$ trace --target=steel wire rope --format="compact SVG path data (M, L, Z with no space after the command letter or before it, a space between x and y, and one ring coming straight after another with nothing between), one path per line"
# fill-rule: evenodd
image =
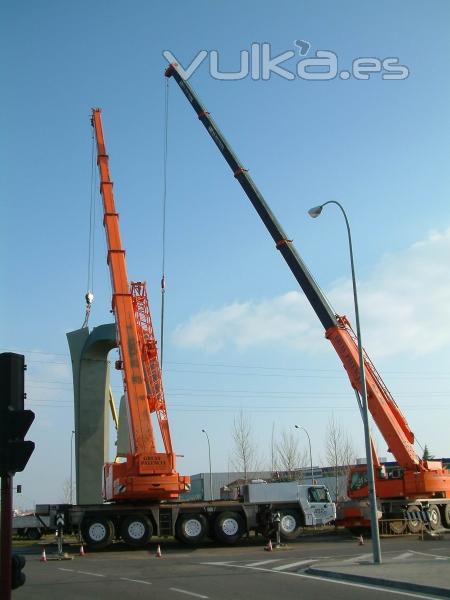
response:
M168 118L169 96L169 85L168 78L165 78L164 118L163 141L163 181L162 204L162 253L161 276L161 313L160 336L160 367L162 372L163 366L164 338L165 297L165 263L166 241L166 217L167 195L167 168L168 146Z
M82 327L87 327L89 319L91 307L93 301L94 281L95 238L95 218L96 214L95 209L95 186L94 182L95 176L95 170L94 149L95 145L94 134L94 130L92 127L91 159L90 190L89 223L88 250L88 262L87 271L86 294L85 296L86 306L85 318Z

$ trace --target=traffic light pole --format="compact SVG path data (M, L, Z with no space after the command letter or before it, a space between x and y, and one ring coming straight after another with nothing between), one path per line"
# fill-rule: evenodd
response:
M4 600L11 600L11 584L12 544L12 477L9 475L3 475L1 478L1 532L0 536L1 540L1 552L0 556L1 564L0 597Z
M14 554L14 566L12 552L13 474L23 471L34 449L34 442L23 440L35 416L32 411L24 409L24 400L26 396L24 389L24 372L26 368L23 355L12 353L0 353L0 462L1 496L0 539L0 600L11 600L11 589L19 587L25 582L25 574L21 572L26 562L23 557Z

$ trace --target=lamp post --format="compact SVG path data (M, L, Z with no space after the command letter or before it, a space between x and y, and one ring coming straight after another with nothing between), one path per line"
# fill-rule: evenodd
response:
M342 205L338 201L330 200L321 205L311 208L307 213L313 218L318 217L326 205L331 204L337 205L344 217L347 229L351 269L353 292L357 339L358 345L358 355L360 376L361 398L362 402L361 411L363 421L365 442L369 497L371 524L371 531L373 554L373 559L375 563L381 563L381 553L377 513L377 500L376 496L374 472L369 425L366 382L360 324L357 291L351 234L349 222L345 211Z
M210 442L208 434L205 429L202 429L202 431L206 436L208 444L209 465L209 469L210 497L211 502L213 499L212 476L211 455L211 451Z
M302 429L306 434L308 439L309 447L310 460L311 476L311 484L315 483L314 482L314 477L313 466L312 455L311 442L310 437L308 432L305 428L301 426L295 425L296 430L297 429Z
M73 429L71 433L70 450L70 494L69 496L71 505L73 502L73 443L75 432Z

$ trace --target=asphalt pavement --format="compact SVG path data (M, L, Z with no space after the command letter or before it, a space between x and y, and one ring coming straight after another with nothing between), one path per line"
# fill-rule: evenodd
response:
M175 542L162 543L162 558L157 558L155 543L142 550L131 550L119 544L109 551L88 553L83 557L79 556L77 546L67 548L74 560L41 562L39 547L27 552L26 584L13 592L13 600L44 600L56 598L67 600L123 600L162 597L166 600L185 600L189 597L207 600L272 600L278 597L288 600L303 598L343 600L378 600L380 596L395 600L403 600L407 597L426 598L450 598L450 536L440 540L421 541L414 537L382 540L382 565L372 565L370 540L360 547L352 537L330 537L301 539L278 550L265 551L262 540L248 540L235 547L222 547L213 544L197 549L185 547ZM55 546L46 546L47 555L50 559L56 552Z
M450 599L450 532L437 538L426 538L422 550L407 550L403 552L389 552L382 557L382 564L374 564L370 545L370 541L365 547L367 551L358 556L345 559L319 562L309 566L306 572L314 576L326 577L332 579L368 584L376 586L427 594ZM435 549L437 542L439 542L439 548ZM426 547L432 545L433 549Z

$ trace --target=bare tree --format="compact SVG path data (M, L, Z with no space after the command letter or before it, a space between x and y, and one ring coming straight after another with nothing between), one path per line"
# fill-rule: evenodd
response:
M73 484L72 489L71 491L71 482L69 478L66 478L63 482L61 490L61 496L62 494L61 502L64 503L71 503L75 497L75 484Z
M340 424L336 422L334 416L331 416L327 428L326 455L326 461L333 469L333 473L335 480L335 502L338 498L346 495L346 482L350 467L356 460L356 454L351 440L348 435L343 429Z
M293 479L295 476L295 470L303 468L307 465L307 454L306 450L300 451L298 444L298 436L292 431L288 430L284 430L280 440L276 445L277 455L277 468L287 473L288 479Z
M244 473L244 479L247 479L248 472L259 470L259 465L256 446L252 437L252 433L250 420L245 415L242 408L237 418L235 416L233 423L233 431L234 449L232 458L232 462L236 470Z

